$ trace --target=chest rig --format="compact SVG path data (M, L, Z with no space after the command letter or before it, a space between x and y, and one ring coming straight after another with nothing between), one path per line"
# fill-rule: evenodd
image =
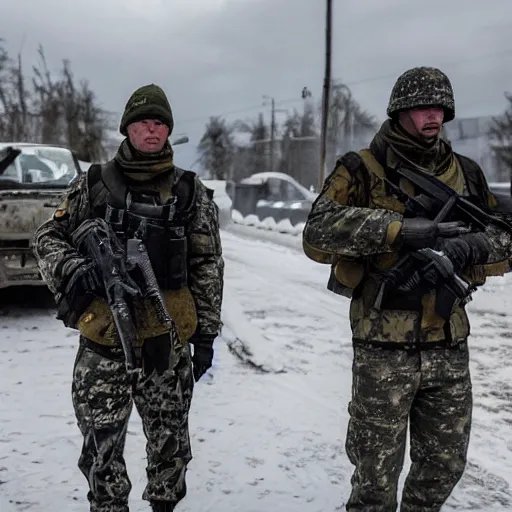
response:
M396 190L399 186L398 175L383 162L379 160L368 150L362 150L358 152L348 152L337 161L336 167L343 165L357 181L357 186L362 189L365 203L356 206L366 208L381 208L403 213L405 208L404 201L396 196ZM361 284L363 277L368 270L367 265L362 262L341 258L332 265L329 279L327 285L327 290L350 299L359 294L361 287L348 285L346 279L340 279L339 274L359 276L358 283ZM485 208L489 206L489 192L486 180L482 170L474 161L458 153L454 153L460 165L464 177L465 193L478 200L479 206ZM389 185L382 178L387 178L396 189L391 189ZM508 208L512 211L512 202Z
M125 247L128 239L134 238L144 241L159 287L164 290L179 290L188 284L188 258L186 228L187 224L194 212L193 208L195 195L195 173L175 168L176 179L171 187L172 198L164 204L158 204L156 195L130 190L121 171L112 160L103 165L92 165L88 172L89 194L92 216L103 218L109 223L121 242Z

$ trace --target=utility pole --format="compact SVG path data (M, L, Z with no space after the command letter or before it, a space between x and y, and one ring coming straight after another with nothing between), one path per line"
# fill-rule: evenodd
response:
M270 146L270 171L273 172L274 170L274 166L275 144L275 100L273 97L271 100L271 132L270 137L271 141Z
M318 189L319 193L322 190L326 172L327 131L328 123L329 103L331 76L332 29L332 0L327 0L326 11L326 28L325 32L326 40L325 63L325 72L323 90L322 113L321 138L320 151L320 167Z
M275 109L275 98L264 95L263 96L264 99L271 99L271 118L270 141L270 171L273 172L274 170L275 143L276 135L276 129L275 112L289 112L285 109ZM263 104L266 105L265 101Z

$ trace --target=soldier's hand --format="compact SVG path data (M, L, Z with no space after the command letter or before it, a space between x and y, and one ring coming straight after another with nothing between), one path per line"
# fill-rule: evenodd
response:
M471 265L479 265L487 263L491 249L489 241L487 237L484 233L472 233L453 238L446 238L448 239L439 238L436 244L435 248L445 254L452 262L456 270L459 271Z
M411 218L404 218L402 222L402 226L400 234L404 244L413 249L420 249L434 246L435 244L438 233L437 226L429 219L422 217L415 217Z
M210 335L195 335L190 339L190 343L194 345L194 350L192 359L194 380L197 382L206 372L212 365L214 352L213 343L216 336Z
M416 217L412 218L405 218L402 222L402 228L400 234L404 244L413 249L434 248L439 237L455 237L469 232L470 228L463 223L458 221L441 223L437 224L430 220L422 217Z
M86 260L82 265L78 266L69 278L67 282L65 291L66 295L75 296L79 296L88 292L97 295L103 295L103 285L96 265L92 262Z
M471 228L463 223L461 222L446 222L438 224L438 236L441 237L450 238L457 237L463 234L471 233Z

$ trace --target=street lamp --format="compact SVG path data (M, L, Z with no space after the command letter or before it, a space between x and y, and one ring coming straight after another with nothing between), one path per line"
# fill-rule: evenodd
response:
M187 135L183 135L177 138L172 141L172 145L175 146L188 143L189 142L189 138Z
M301 95L302 99L304 99L304 100L309 97L312 97L312 94L310 90L306 87L305 86L302 90Z

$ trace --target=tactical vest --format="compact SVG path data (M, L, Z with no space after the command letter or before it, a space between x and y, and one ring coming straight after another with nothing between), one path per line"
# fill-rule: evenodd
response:
M421 291L393 298L386 305L385 309L378 311L373 306L380 284L379 270L389 269L399 260L398 250L397 253L381 254L370 259L360 260L341 258L332 266L328 289L351 299L350 310L350 320L354 342L383 344L389 347L398 346L425 346L433 347L438 344L456 344L468 338L470 331L469 321L464 306L458 303L454 306L449 321L444 320L435 313L435 290L425 293ZM364 150L359 153L350 152L342 158L337 165L344 165L353 176L363 180L361 184L367 204L358 206L391 210L403 214L405 210L405 203L389 190L389 185L381 178L390 176L368 150ZM485 204L489 204L491 199L481 170L474 162L459 155L455 155L464 173L466 193L478 197ZM473 277L469 280L478 284L485 282L485 276Z
M166 205L157 205L151 196L133 193L128 189L123 175L114 162L110 161L102 166L96 165L91 166L88 172L88 185L91 216L103 218L110 224L122 243L134 235L144 241L159 285L163 293L168 312L176 323L181 341L186 342L195 331L197 324L195 302L188 287L188 262L186 228L195 210L195 173L176 168L176 180L171 190L172 196ZM114 345L118 343L117 333L108 304L102 298L96 298L78 321L77 326L83 336L95 342L106 345ZM144 339L164 334L168 328L160 323L150 305L144 299L137 299L133 305L137 322L137 345L141 345ZM212 196L214 192L207 189L207 193Z
M157 205L152 196L130 192L121 172L112 160L101 166L92 166L89 171L88 180L92 216L103 218L110 224L122 243L133 236L144 241L160 288L164 290L177 290L187 285L187 248L186 225L192 214L195 196L195 173L177 169L178 179L172 191L172 198L165 205Z
M393 196L381 179L387 176L383 167L369 150L362 150L358 153L349 151L336 162L336 167L343 165L352 176L361 176L363 194L367 202L360 207L379 207L402 213L404 212L404 204ZM347 298L352 298L354 292L364 273L360 263L348 260L343 262L345 267L345 274L351 275L354 285L350 285L347 279L341 276L342 269L336 263L332 265L327 287L329 291ZM470 159L461 155L454 153L462 169L467 193L478 198L484 204L489 203L488 189L485 178L479 166ZM380 182L377 188L380 188L375 195L381 199L376 201L380 204L373 204L371 191L375 189L375 180Z

